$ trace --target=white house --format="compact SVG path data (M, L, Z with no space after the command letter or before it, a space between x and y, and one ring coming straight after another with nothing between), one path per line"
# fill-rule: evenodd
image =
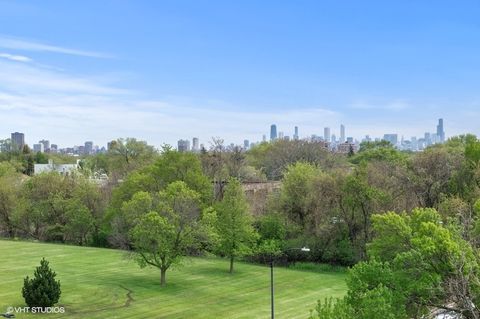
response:
M79 161L78 159L76 164L54 164L52 160L51 161L50 159L48 164L34 164L34 173L35 175L40 174L46 172L57 172L61 174L62 175L69 175L78 170L79 166Z

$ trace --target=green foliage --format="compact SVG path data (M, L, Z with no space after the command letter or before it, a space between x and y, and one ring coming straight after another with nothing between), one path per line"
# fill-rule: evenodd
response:
M452 300L459 300L454 308L459 313L471 311L470 306L479 296L475 294L479 287L478 278L479 269L478 260L470 244L461 238L456 232L443 226L440 216L434 209L424 208L414 209L411 215L398 215L394 213L372 216L376 236L369 247L369 255L373 258L365 267L378 266L371 271L371 277L362 276L355 285L349 285L349 294L359 294L360 286L367 287L377 287L380 283L391 289L393 299L398 308L402 304L410 315L427 311L427 306L447 304ZM388 277L383 279L378 264L387 270ZM459 290L456 285L460 283L469 287L466 291ZM381 260L383 264L376 262L375 259Z
M404 252L409 250L412 236L412 230L410 226L410 217L408 216L403 217L400 215L393 212L389 212L383 215L372 215L373 228L376 238L379 238L368 245L369 254L373 257L377 257L383 260L393 260L398 253Z
M259 218L258 224L259 224L258 228L260 236L264 239L269 239L284 240L286 235L285 219L278 213L269 213L264 215Z
M389 148L393 149L394 147L394 145L390 142L385 140L381 140L379 141L369 141L361 142L359 150L360 154L362 152L370 151L368 150L380 149Z
M408 318L405 306L405 298L401 291L395 289L395 277L389 264L372 260L368 262L361 262L352 268L347 279L348 292L345 299L346 303L354 309L357 316L364 319L373 318L390 318L395 319Z
M192 153L183 153L166 149L162 154L154 163L137 171L132 172L118 187L113 190L112 198L109 204L107 219L112 224L112 231L111 242L114 246L121 247L129 247L130 245L127 235L132 226L132 219L128 215L134 215L140 212L126 212L124 207L125 203L130 201L135 194L142 193L155 194L163 190L170 184L177 181L183 181L187 187L199 194L200 203L203 209L210 206L212 199L212 186L207 177L203 174L200 162L197 156Z
M475 165L479 163L480 161L480 142L476 137L472 136L470 136L470 137L466 139L465 152L465 156L468 161Z
M47 164L48 162L48 156L44 153L40 152L36 152L34 156L34 160L36 164Z
M218 235L219 240L216 248L216 252L221 255L226 256L230 259L230 273L233 273L233 264L235 258L249 254L253 251L254 244L258 236L253 227L253 221L250 215L247 202L243 190L239 181L234 178L230 178L222 200L215 205L215 209L217 213L217 218L215 222L215 229Z
M65 214L66 220L65 228L64 229L66 240L80 245L84 245L88 243L89 239L89 235L91 235L95 224L95 220L90 211L79 199L73 199L68 201L66 210Z
M154 163L130 174L113 192L110 207L111 213L114 215L120 211L123 202L130 200L134 194L141 191L153 193L163 190L169 184L176 181L182 181L186 183L188 187L198 192L201 196L202 202L207 203L211 202L212 195L211 184L207 177L203 174L200 162L197 156L193 153L181 152L170 150L165 150L162 154Z
M362 142L358 153L350 158L350 163L358 164L362 162L366 162L383 161L394 163L401 165L406 163L407 155L399 151L393 147L390 142L386 141L380 141L378 142Z
M352 308L341 299L325 298L325 300L323 303L319 300L316 307L314 311L311 311L309 319L348 319L355 318Z
M247 163L259 170L265 173L269 180L280 180L283 176L287 167L298 162L302 162L317 165L323 168L328 168L345 167L345 161L343 157L335 157L326 149L323 143L315 142L311 142L303 140L278 140L270 143L262 143L256 146L247 152Z
M55 280L56 274L49 266L48 261L43 258L40 262L40 266L36 268L33 279L31 279L27 276L24 280L24 285L22 290L22 294L28 307L42 307L40 308L50 307L57 303L61 295L60 282Z
M277 213L269 213L259 218L258 223L258 232L260 239L260 251L270 255L275 254L279 254L284 243L286 238L286 234L285 219Z
M321 171L314 165L307 163L298 162L287 167L282 182L282 188L280 200L282 209L291 219L295 221L303 228L305 227L310 211L309 212L308 198L311 187L312 180L317 176L321 174Z
M129 138L123 139L121 138L110 142L108 153L109 156L104 159L103 156L97 160L89 163L91 168L104 170L114 178L121 178L133 170L138 169L147 165L155 159L157 152L154 147L149 145L144 141L139 141L134 138Z
M10 162L0 162L0 233L3 233L12 239L15 235L16 226L15 221L15 214L19 206L19 202L18 198L20 194L20 190L19 175L16 171L15 167Z
M316 311L316 318L331 318L336 312L341 313L345 307L351 311L345 318L406 318L419 317L428 313L432 307L437 308L447 307L452 311L467 318L476 318L479 314L475 305L479 302L480 291L478 258L470 244L459 236L455 228L448 228L443 225L440 216L434 208L417 208L410 215L390 212L382 215L373 215L372 220L375 236L368 248L369 261L357 263L351 270L347 278L348 293L345 298L334 303L330 300L318 305Z
M64 176L54 172L36 175L23 182L19 187L17 198L11 219L15 227L15 233L27 237L31 237L41 240L49 240L59 242L69 242L83 245L90 244L94 238L98 238L103 220L103 202L98 186L81 176Z
M419 200L420 207L436 207L440 201L443 195L449 193L450 180L454 176L454 172L460 168L461 161L460 154L448 152L446 148L429 148L413 157L409 164L411 171L409 178L411 179L411 186Z
M158 204L153 204L147 193L137 193L132 200L124 205L126 212L135 207L140 207L146 211L151 204L151 212L134 216L135 225L130 233L137 261L141 267L152 266L159 268L161 272L161 286L166 284L166 272L171 266L180 262L183 256L187 254L189 249L197 244L196 237L201 228L199 223L200 201L200 194L188 188L184 182L178 181L168 185L165 190L159 193Z

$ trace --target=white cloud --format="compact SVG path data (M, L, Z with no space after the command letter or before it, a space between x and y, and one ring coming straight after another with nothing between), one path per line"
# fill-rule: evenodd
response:
M15 55L7 53L0 53L0 58L2 58L18 62L22 62L27 63L34 61L30 58L25 56L19 55Z
M0 36L0 48L29 51L45 52L58 53L63 54L80 56L98 58L109 58L112 56L105 54L96 52L80 50L56 46L33 41L10 37L4 36Z
M228 142L241 143L245 138L253 142L261 139L263 134L269 135L270 124L277 123L277 130L291 136L295 125L300 127L300 136L322 135L324 126L331 127L332 133L338 136L340 122L346 125L347 135L359 138L367 134L380 137L385 133L396 132L405 136L422 135L425 130L433 131L438 117L445 117L447 135L477 130L478 115L465 116L454 110L448 115L431 109L426 115L419 113L418 104L404 99L383 99L357 100L347 107L352 114L335 112L325 105L303 106L296 109L245 108L226 102L213 99L201 101L188 98L162 99L146 99L140 92L124 89L118 85L120 79L109 76L83 76L34 63L15 63L20 62L30 62L27 57L1 53L0 68L0 117L2 121L0 128L0 140L15 131L25 132L27 142L31 144L45 138L64 147L82 143L87 140L92 140L100 145L105 145L109 140L121 137L137 137L157 146L165 142L174 145L179 138L199 137L202 143L208 144L212 136L224 138ZM25 44L21 45L17 42L5 42L0 36L0 47L5 44L18 48L33 48L62 53L86 55L84 51L64 52L70 50L52 46ZM395 116L376 115L384 112L361 112L361 110L380 110L395 111ZM478 103L469 109L476 110Z
M350 104L351 109L368 110L377 110L398 111L402 111L411 108L411 104L402 99L396 99L394 100L387 100L379 102L377 101L357 100Z
M113 87L108 82L108 77L103 83L97 78L77 76L73 76L63 72L60 72L35 65L19 64L6 61L0 61L0 68L3 72L0 72L0 88L15 91L26 92L30 95L35 92L76 93L80 94L84 93L91 94L126 94L130 92L124 89Z
M272 111L268 112L255 110L247 111L239 107L220 108L221 103L217 101L213 107L210 101L193 101L187 98L184 103L165 100L145 99L140 93L122 89L117 86L118 78L108 82L108 77L85 77L40 67L34 64L20 64L8 60L0 62L0 112L2 120L0 135L4 137L15 131L25 131L27 142L31 144L43 138L48 138L53 142L65 146L82 143L86 140L93 140L103 146L111 139L129 136L144 139L158 147L163 143L175 144L178 139L198 137L207 145L212 136L219 136L230 142L241 143L244 138L254 141L261 140L263 134L268 134L270 124L276 123L279 131L284 131L286 135L292 135L294 125L300 125L302 134L320 134L327 123L338 122L340 115L325 108L315 107L276 112Z

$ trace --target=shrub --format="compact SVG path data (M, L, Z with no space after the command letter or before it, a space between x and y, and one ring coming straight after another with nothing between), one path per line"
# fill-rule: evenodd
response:
M40 266L35 269L34 278L31 279L27 276L24 280L24 286L22 290L22 294L28 307L50 307L57 303L60 297L61 292L60 287L60 282L55 280L56 274L49 266L49 262L43 258L40 262Z

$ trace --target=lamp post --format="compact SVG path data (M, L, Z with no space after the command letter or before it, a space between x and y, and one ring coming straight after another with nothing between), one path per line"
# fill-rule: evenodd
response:
M271 319L273 319L275 318L274 309L274 283L273 266L274 262L273 255L272 253L270 256L270 269L271 293ZM303 252L310 252L310 249L306 247L301 247L303 248L290 248L286 250L299 250Z

